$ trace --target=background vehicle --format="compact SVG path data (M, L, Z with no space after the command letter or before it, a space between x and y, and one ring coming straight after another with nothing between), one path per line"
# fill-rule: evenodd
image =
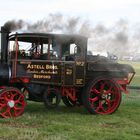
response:
M120 104L121 100L121 92L127 93L126 87L131 81L135 73L134 69L129 65L119 64L104 57L97 56L87 55L87 38L82 36L76 35L51 34L33 33L18 33L10 35L2 26L1 31L1 53L0 76L0 115L5 118L21 116L23 114L26 103L25 98L28 94L28 100L36 101L40 102L44 102L47 108L53 108L57 107L60 102L61 98L66 106L71 107L78 105L84 105L89 112L93 114L110 114L116 111Z

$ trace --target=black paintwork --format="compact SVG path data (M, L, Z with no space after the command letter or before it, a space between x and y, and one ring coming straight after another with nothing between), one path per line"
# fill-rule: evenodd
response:
M68 35L60 34L26 33L19 33L8 36L8 32L1 28L1 40L2 40L1 44L2 54L1 63L5 63L7 66L0 64L0 79L4 79L12 78L14 75L18 78L23 77L30 77L30 84L26 86L31 94L30 95L32 100L36 100L36 96L41 98L42 93L47 87L48 85L59 86L84 87L87 81L91 80L99 75L110 75L115 78L123 78L127 77L129 73L135 73L134 69L129 65L118 64L118 63L110 60L104 57L98 56L87 55L87 38L79 35ZM43 49L41 52L40 56L34 59L33 56L23 56L18 53L17 52L18 58L16 61L15 52L11 52L11 56L8 55L8 41L12 41L17 40L22 42L39 43L41 45L44 43L49 44L49 41L55 40L54 44L56 45L59 44L59 48L61 52L61 56L58 57L58 59L50 59L50 53L47 57L47 54L43 54ZM67 55L62 57L65 52L70 51L68 48L70 43L74 43L78 44L78 49L79 53L75 55ZM10 78L9 72L10 68L12 74ZM16 73L14 72L16 68ZM37 98L40 100L42 99ZM32 96L35 95L35 97Z

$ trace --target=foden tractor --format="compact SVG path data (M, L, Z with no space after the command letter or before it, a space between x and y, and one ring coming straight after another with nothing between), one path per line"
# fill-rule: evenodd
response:
M0 116L4 118L8 118L17 117L23 114L26 104L27 99L33 101L40 102L44 102L45 106L50 109L58 106L61 100L66 106L71 107L83 105L91 114L111 114L117 110L120 104L121 100L121 92L127 93L127 86L131 81L135 73L134 69L130 65L122 64L117 63L112 61L107 58L99 56L87 55L87 38L80 35L49 34L41 33L16 33L12 34L7 31L3 26L0 33L1 60L0 67Z

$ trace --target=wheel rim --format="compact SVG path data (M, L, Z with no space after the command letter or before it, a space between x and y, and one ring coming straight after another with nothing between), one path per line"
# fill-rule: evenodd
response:
M2 90L8 87L4 86L0 86L0 90Z
M99 80L90 88L89 95L89 101L91 108L93 108L95 112L95 113L100 114L110 114L114 112L118 107L120 103L121 97L120 91L118 87L115 82L111 81L113 80L105 79L101 80L103 79Z
M56 106L57 104L57 99L58 101L57 96L55 93L51 92L47 95L47 99L46 97L48 104L48 105L52 106Z
M74 107L76 105L76 101L72 101L69 97L65 96L63 96L62 99L64 104L69 107Z
M1 91L0 96L0 115L4 118L8 118L17 117L21 115L22 114L23 114L25 106L26 106L26 104L24 96L20 91L14 88L7 88L9 89L5 89Z

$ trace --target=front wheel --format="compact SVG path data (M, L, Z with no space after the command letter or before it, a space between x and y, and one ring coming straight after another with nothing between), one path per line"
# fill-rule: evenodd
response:
M58 90L54 88L48 88L44 93L43 99L44 97L44 103L47 108L50 109L56 108L59 104L61 100L61 98L60 94Z
M117 110L120 104L121 100L121 92L119 86L112 78L106 77L97 77L97 78L87 85L84 92L82 96L83 103L85 107L90 113L95 114L100 114L104 115L107 114L111 114Z
M0 91L0 116L4 118L8 118L17 117L23 114L26 104L25 97L21 92L21 91L16 88L12 87L6 87L1 90Z

